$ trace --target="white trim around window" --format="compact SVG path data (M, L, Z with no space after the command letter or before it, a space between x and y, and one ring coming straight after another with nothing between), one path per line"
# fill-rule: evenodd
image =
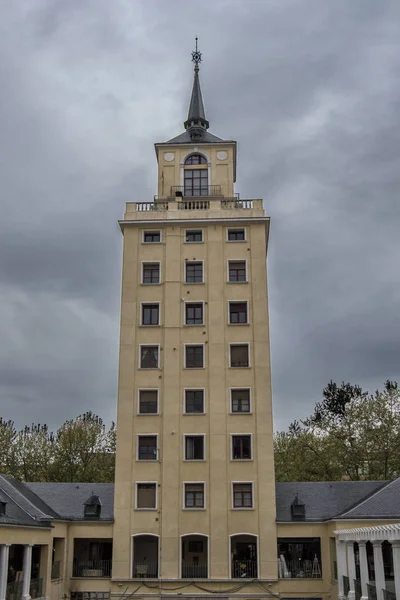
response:
M183 393L183 414L193 416L202 415L206 414L206 395L205 388L200 388L191 387L187 388L184 388ZM186 412L186 392L188 391L202 391L203 393L203 412L199 413L195 412Z
M234 415L248 415L252 414L252 389L251 387L241 386L235 386L228 389L229 396L228 401L229 399L229 414ZM232 409L232 392L239 390L248 390L249 392L249 412L242 412L238 411L234 412Z
M247 228L245 227L227 227L226 230L226 241L232 243L240 243L247 242ZM244 230L244 240L230 240L228 239L229 235L229 231L233 231L236 230L240 231Z
M160 571L161 551L160 536L157 534L144 532L140 533L131 535L132 540L131 544L130 553L130 576L133 577L134 555L134 539L138 537L145 537L143 536L153 537L158 539L157 565L157 572L156 577L158 578L160 575Z
M161 229L144 229L146 230L142 230L142 244L158 244L162 243L163 240L162 231ZM157 234L157 232L160 236L160 241L154 242L155 241L148 242L150 241L145 241L145 234Z
M135 484L135 510L142 511L154 511L158 510L158 482L156 481L136 481ZM150 485L154 485L155 487L155 507L151 508L150 507L144 508L138 508L138 485L140 485L141 484Z
M185 462L205 462L206 460L206 434L204 433L187 433L183 434L183 452L182 454L184 463ZM202 437L203 439L203 458L201 459L187 459L186 456L186 438L188 437Z
M194 258L193 259L185 258L184 261L184 269L183 280L185 285L201 285L205 283L204 259L200 259ZM194 263L201 263L202 265L202 281L200 282L187 282L186 279L186 266Z
M206 481L183 481L182 484L182 495L183 493L182 502L182 510L193 511L202 511L206 510L207 503L206 492ZM187 485L185 484L203 485L203 492L204 506L202 507L186 507L185 501L186 493L185 495L186 490L185 486Z
M250 312L249 314L250 308L249 301L247 300L229 300L228 303L228 316L227 323L228 325L239 326L248 326L250 323ZM246 304L246 313L247 321L243 323L231 323L230 318L230 305L233 304Z
M244 510L246 511L250 510L254 510L254 499L255 501L254 494L254 481L231 481L231 510ZM251 507L235 507L234 504L234 486L235 484L242 485L251 485L251 493L252 503Z
M230 579L236 579L232 575L232 569L231 565L232 555L232 538L240 536L247 536L255 538L256 542L257 550L257 574L259 578L260 566L259 543L259 537L257 534L246 532L239 532L229 535L228 554L228 564L230 565L229 576Z
M207 534L196 532L184 534L180 534L179 555L179 577L182 578L182 544L185 537L189 538L193 536L201 537L207 539L207 573L209 578L210 574L210 536Z
M161 261L153 260L155 261L148 260L144 260L146 261L141 261L140 265L140 284L143 285L147 285L151 286L160 285L162 281L162 268ZM143 279L143 275L144 265L147 264L158 264L159 266L159 282L157 283L144 283Z
M184 243L187 244L197 244L204 243L204 229L200 228L192 227L194 228L189 228L184 230ZM201 232L201 237L202 237L201 241L187 241L186 237L188 232L197 232L195 233Z
M239 258L235 259L228 259L227 262L227 274L226 279L227 283L234 284L243 284L248 283L248 263L247 259ZM229 270L230 272L230 263L237 263L239 262L244 262L245 264L245 280L243 281L230 281Z
M184 325L190 327L204 327L205 319L205 313L204 315L205 307L205 302L203 301L194 301L190 300L192 301L184 301L184 316L183 314ZM195 304L199 305L200 303L202 306L202 323L198 324L193 324L187 323L187 319L186 306L189 305L193 305Z
M138 361L138 369L143 370L149 371L152 370L159 370L160 368L160 344L152 343L147 343L145 344L139 344ZM153 368L153 367L149 368L143 367L141 367L141 348L143 347L157 347L158 349L158 366Z
M229 343L229 347L228 350L229 354L228 359L229 368L240 369L246 369L251 368L251 356L250 343L248 342L231 342L233 343ZM244 346L247 345L248 347L248 366L246 367L242 367L232 366L231 363L231 347L234 346Z
M137 391L137 415L142 416L155 416L159 415L159 389L157 388L139 388ZM155 413L146 413L140 412L140 396L141 392L156 392L157 394L157 412Z
M139 317L139 322L141 327L159 327L161 324L161 303L158 301L141 301L140 304L139 308L140 312ZM158 323L154 325L152 324L144 324L143 321L143 305L157 305L158 307Z
M203 369L205 368L206 360L206 352L205 348L206 346L204 342L202 343L184 343L184 369L193 370L198 370ZM203 366L201 367L187 367L186 364L186 347L188 347L189 346L202 346L203 348Z
M157 433L139 433L141 434L136 434L136 461L143 463L154 463L159 462L159 455L160 451L159 444L159 434ZM153 459L140 459L139 456L139 438L141 438L142 437L156 437L156 457L153 461Z
M229 434L230 452L229 450L230 461L235 462L250 462L254 460L254 451L253 434L248 432L235 432ZM233 458L233 439L234 435L235 437L246 436L250 436L250 446L251 458L247 459L245 458L237 459Z

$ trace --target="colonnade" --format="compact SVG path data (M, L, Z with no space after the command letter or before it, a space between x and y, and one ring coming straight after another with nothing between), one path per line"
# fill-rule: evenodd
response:
M28 544L24 545L23 566L22 592L21 599L24 600L30 600L31 569L32 565L32 551L33 545ZM0 544L0 600L6 600L7 586L9 567L9 556L10 544Z

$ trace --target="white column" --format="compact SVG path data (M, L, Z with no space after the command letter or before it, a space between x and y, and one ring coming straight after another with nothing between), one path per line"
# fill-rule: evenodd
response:
M9 551L10 544L2 544L0 547L0 600L5 600L6 596L7 585L8 573Z
M32 545L24 545L23 569L23 575L22 596L22 600L30 600L30 592L31 574L32 552Z
M348 572L349 580L349 584L350 588L347 596L348 600L355 600L355 592L354 581L356 578L356 569L355 560L354 545L354 541L349 541L346 543L347 549Z
M368 600L368 596L367 585L369 582L368 564L367 559L366 545L366 541L358 541L359 550L360 566L360 571L361 585L362 593L361 600Z
M384 600L383 595L383 590L385 587L385 578L383 561L382 548L382 541L373 541L374 565L375 577L375 581L377 596L377 600Z
M395 590L396 598L400 598L400 539L395 541L391 542L392 547L393 565L394 574Z
M345 600L343 578L343 576L347 576L346 550L345 542L336 539L337 568L338 574L338 600Z

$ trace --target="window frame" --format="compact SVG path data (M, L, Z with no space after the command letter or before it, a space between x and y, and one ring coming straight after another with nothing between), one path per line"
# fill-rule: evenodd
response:
M228 325L239 326L245 326L250 324L249 305L249 301L247 300L229 300L228 303ZM235 305L233 304L245 304L246 306L246 321L244 322L233 323L231 320L231 305Z
M205 369L206 360L205 349L205 344L204 342L202 343L184 343L184 369L194 370L198 370ZM200 367L193 367L187 366L187 360L186 351L187 347L195 347L200 345L203 349L203 365Z
M161 244L163 240L162 232L161 228L160 230L156 229L152 230L153 229L144 229L146 230L142 230L142 244ZM146 234L156 234L158 233L160 237L160 241L146 241L145 238Z
M161 304L162 303L158 302L142 301L144 302L140 302L140 326L143 327L159 327L161 323ZM145 306L157 306L158 308L158 323L156 324L145 324L143 321L143 311Z
M206 461L206 434L204 433L184 433L183 436L183 461L193 463L191 462L197 463ZM201 459L194 459L196 458L190 459L186 458L186 438L188 438L189 437L199 437L203 438L203 458Z
M255 510L254 481L231 481L231 510L243 510L247 511L251 510ZM251 506L248 507L244 506L235 506L234 489L234 485L251 485Z
M184 388L183 393L183 415L197 416L206 414L205 397L205 388L197 388L191 387L189 388ZM203 412L187 412L186 409L186 392L193 392L202 391L203 393Z
M204 243L204 229L202 228L192 228L190 229L185 229L184 232L184 243L187 244L199 244ZM190 232L197 232L195 233L201 232L201 239L199 242L198 240L192 241L188 241L187 238L188 233L192 233Z
M252 414L252 391L251 387L233 387L229 388L229 413L232 415L248 415ZM243 390L248 390L249 394L249 410L248 412L238 411L233 411L233 407L232 392L236 391L240 391Z
M227 264L227 283L234 284L244 284L249 282L248 279L248 263L247 259L237 258L239 259L228 259ZM241 281L241 280L236 281L234 280L230 280L230 263L240 263L243 262L245 266L245 280Z
M248 432L244 433L230 433L230 462L252 462L254 459L254 453L253 434ZM236 437L245 437L245 436L250 438L250 458L234 458L233 453L233 438Z
M182 510L193 511L205 511L207 507L206 504L207 497L206 496L206 481L186 481L186 480L182 482L183 493L182 504ZM201 507L195 506L191 507L186 505L186 485L203 485L203 506Z
M159 462L159 454L160 450L159 445L159 434L157 433L139 433L141 434L136 434L136 460L137 462L150 463L154 463ZM155 458L153 459L143 459L139 458L139 439L146 437L155 437L156 439L156 449Z
M204 259L193 260L185 259L184 262L184 284L187 285L201 285L205 283ZM191 265L192 264L201 264L202 266L202 281L197 282L193 282L187 281L187 266Z
M158 481L135 481L135 503L134 510L141 511L157 511L158 509ZM138 496L139 498L138 490L138 486L141 485L154 485L155 487L155 506L154 508L146 507L138 507Z
M247 228L245 227L227 227L226 230L226 241L230 243L242 243L247 242ZM229 232L232 231L244 231L244 239L242 240L230 240L229 237Z
M140 416L155 416L159 415L159 389L157 388L140 388L138 389L137 398L137 415ZM140 399L141 392L156 392L157 394L157 411L154 413L148 413L140 412L140 403L141 397Z
M138 369L141 370L148 371L155 370L159 370L160 368L160 357L161 359L160 350L160 344L150 343L146 343L148 344L139 344ZM142 347L157 347L157 367L142 367L141 365Z
M251 368L251 361L250 346L250 342L231 342L233 343L229 343L229 368L238 369L247 369ZM232 366L231 361L231 348L234 346L244 346L247 345L248 349L248 365L246 366Z
M205 302L203 301L185 301L184 304L184 324L185 326L194 327L199 327L203 326L204 328L204 314ZM187 320L187 306L190 305L201 305L202 313L202 323L188 323Z
M161 261L141 261L141 277L140 284L143 285L150 286L161 285L162 280ZM157 282L149 282L151 283L144 282L144 269L145 265L158 265L159 267L159 281Z

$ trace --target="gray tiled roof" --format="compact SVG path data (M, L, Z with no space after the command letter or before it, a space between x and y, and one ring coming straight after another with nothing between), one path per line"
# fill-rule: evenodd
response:
M389 483L364 500L359 503L354 507L341 514L339 518L351 519L372 518L378 515L383 518L399 518L400 512L400 478Z
M338 481L334 482L277 482L276 489L277 522L292 522L291 505L297 494L305 505L306 515L306 521L322 521L332 519L354 506L379 489L388 485L388 482L378 481ZM400 501L397 505L397 513L400 518ZM379 506L377 512L374 517L379 516Z
M32 502L33 496L29 498L22 493L19 487L21 484L12 478L0 475L0 486L2 501L6 502L6 515L0 515L0 524L15 525L21 525L39 527L49 527L52 516L49 515L49 511L45 512L41 510L43 504L36 496L41 508Z
M95 520L105 521L109 521L113 520L114 491L114 484L110 483L26 483L25 485L37 495L57 513L61 519L76 520L90 520L84 517L84 504L91 495L95 495L99 497L101 502L101 511L100 518Z
M193 143L194 145L198 145L202 143L222 143L226 141L214 135L207 131L203 131L201 135L202 135L201 139L196 141L192 140L191 136L189 131L185 131L179 135L165 142L165 144L180 144Z

